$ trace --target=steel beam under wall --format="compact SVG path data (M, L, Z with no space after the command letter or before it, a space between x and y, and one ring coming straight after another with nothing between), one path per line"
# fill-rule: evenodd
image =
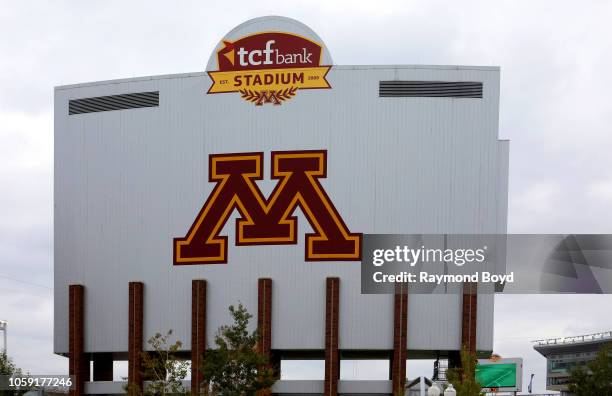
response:
M144 284L140 282L129 282L129 325L128 348L128 387L136 387L142 390L143 386L142 359L141 356L143 349L143 330L144 308Z
M326 298L325 341L325 367L324 396L337 396L338 392L338 382L340 373L339 346L338 338L339 332L339 295L340 279L336 277L330 277L326 279Z
M461 346L466 349L471 353L476 353L477 318L477 283L466 282L463 286L462 315L462 341Z
M266 356L267 360L267 366L260 368L264 370L270 369L271 360L272 356L271 352L272 338L272 328L271 330L272 323L271 319L272 309L272 279L268 278L260 278L258 281L258 331L259 335L258 348L259 352ZM259 396L268 396L272 392L268 389L258 393Z
M92 357L93 363L93 381L113 381L113 353L94 353Z
M403 394L406 380L407 337L407 327L408 303L407 286L403 283L397 283L394 298L394 338L393 336L394 347L391 366L391 374L393 394Z
M89 379L89 361L85 360L84 347L84 285L69 285L69 375L74 376L74 388L69 391L71 396L82 395L84 392L84 382Z
M206 298L207 284L205 280L192 280L192 314L191 318L192 322L191 341L191 390L193 395L200 395L201 385L204 379L200 369L205 351L206 347Z

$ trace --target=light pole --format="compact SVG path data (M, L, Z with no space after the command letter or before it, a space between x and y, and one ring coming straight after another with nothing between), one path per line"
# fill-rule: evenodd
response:
M3 334L3 351L6 356L7 354L7 328L8 322L3 320L0 320L0 330L2 330Z

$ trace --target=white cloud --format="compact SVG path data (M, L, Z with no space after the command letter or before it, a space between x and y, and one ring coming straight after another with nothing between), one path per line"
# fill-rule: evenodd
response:
M598 199L608 203L612 203L612 180L603 180L595 182L590 184L588 191L589 194L596 199Z

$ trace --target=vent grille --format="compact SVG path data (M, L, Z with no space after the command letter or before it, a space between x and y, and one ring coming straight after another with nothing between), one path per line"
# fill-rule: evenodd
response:
M482 98L482 92L483 86L482 82L458 82L436 81L380 81L379 88L379 97L444 97L467 98Z
M127 109L151 107L155 107L159 106L159 90L152 92L145 92L106 96L69 100L69 115Z

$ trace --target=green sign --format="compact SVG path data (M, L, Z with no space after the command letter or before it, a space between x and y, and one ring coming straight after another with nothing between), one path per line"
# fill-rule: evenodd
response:
M508 364L478 364L476 368L476 378L480 385L485 388L491 388L514 387L516 386L516 364L512 363Z

